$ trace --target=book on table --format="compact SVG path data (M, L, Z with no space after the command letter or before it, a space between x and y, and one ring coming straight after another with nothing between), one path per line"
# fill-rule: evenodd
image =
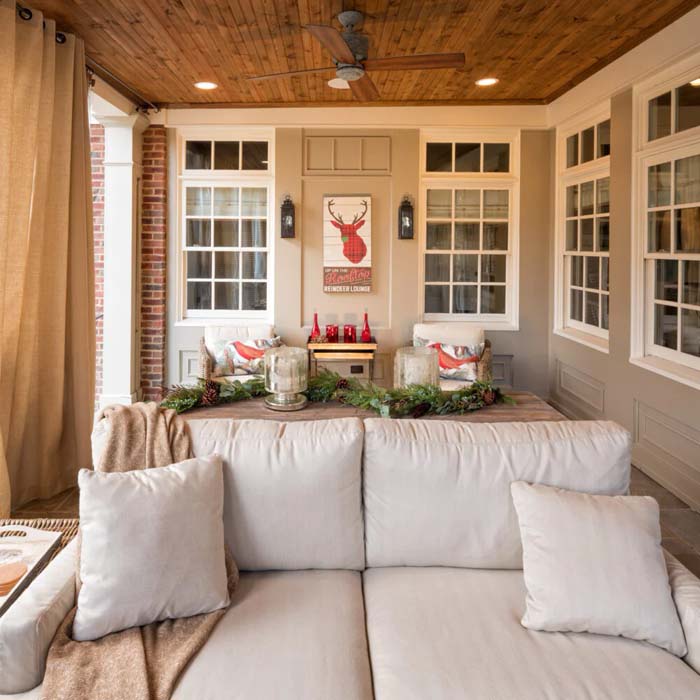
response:
M62 532L41 530L21 525L8 524L0 527L0 618L42 569L60 543Z

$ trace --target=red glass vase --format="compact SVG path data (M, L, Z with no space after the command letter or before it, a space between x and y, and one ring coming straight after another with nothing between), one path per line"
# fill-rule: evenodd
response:
M344 325L343 341L346 343L356 343L356 325L349 325Z
M314 317L313 324L310 337L312 341L319 338L321 334L320 329L318 322L318 314L314 311Z
M366 311L364 314L364 320L362 329L361 334L361 343L370 343L372 338L370 329L368 321L368 315Z

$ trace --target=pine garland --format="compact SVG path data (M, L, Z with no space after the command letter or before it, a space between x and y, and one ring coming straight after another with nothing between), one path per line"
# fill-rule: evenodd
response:
M515 404L514 400L489 382L474 382L459 390L445 391L436 386L426 385L412 385L404 388L386 389L371 383L363 384L358 380L345 378L329 370L322 370L318 375L309 379L308 388L305 394L310 402L321 402L336 401L375 412L381 416L394 418L409 415L416 418L426 415L459 415L498 403ZM213 405L211 393L207 394L207 383L202 380L195 386L175 386L160 404L164 407L174 409L179 413L204 405ZM244 383L238 381L220 384L217 404L230 403L266 395L263 380L257 378Z

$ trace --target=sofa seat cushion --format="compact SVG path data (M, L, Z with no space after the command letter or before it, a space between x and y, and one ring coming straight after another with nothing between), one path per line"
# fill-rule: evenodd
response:
M681 660L654 645L622 638L584 633L557 633L530 631L520 625L525 606L525 590L522 571L399 567L370 569L363 574L368 636L376 700L461 700L465 698L496 700L603 700L672 698L682 700L700 697L700 676Z
M373 697L365 629L361 574L348 571L310 571L272 572L243 574L230 608L214 630L210 638L185 671L173 695L173 700L253 700L300 698L307 700L368 700Z

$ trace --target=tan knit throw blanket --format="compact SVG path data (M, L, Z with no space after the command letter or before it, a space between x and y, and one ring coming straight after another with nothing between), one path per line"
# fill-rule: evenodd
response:
M75 642L70 637L75 607L60 626L49 650L42 692L43 700L169 700L182 670L203 645L219 620L225 614L225 609L191 617L163 621L111 634L95 641ZM114 406L106 408L101 415L109 420L110 430L100 464L95 467L101 471L123 471L164 466L190 458L190 440L185 423L173 410L163 410L155 403L140 403L128 406ZM238 569L226 548L226 561L229 578L229 591L232 596L238 583Z

